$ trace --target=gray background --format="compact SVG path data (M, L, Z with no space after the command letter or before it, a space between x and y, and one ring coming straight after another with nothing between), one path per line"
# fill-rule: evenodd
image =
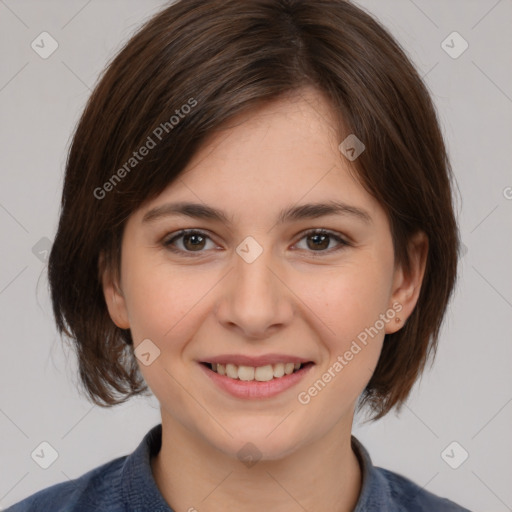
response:
M457 213L466 250L460 265L460 281L446 319L435 364L418 383L399 417L392 413L374 425L355 425L354 434L367 446L375 464L402 473L430 491L445 496L477 512L512 511L512 371L511 315L512 311L512 172L512 73L510 55L512 44L512 0L395 0L391 1L365 0L357 3L373 13L397 38L425 78L437 106L460 191ZM149 429L160 421L157 399L135 399L117 408L103 409L93 405L78 393L75 355L57 336L48 295L45 256L55 234L66 154L73 129L102 68L141 24L167 2L152 0L112 0L72 1L0 0L0 151L1 155L0 196L1 257L0 262L0 506L4 508L47 486L76 477L112 459L132 452ZM30 46L43 30L49 32L60 46L48 59L42 59ZM42 469L30 455L44 440L54 447L59 457L48 469ZM450 57L440 44L455 30L470 44L459 58ZM454 440L470 455L456 470L449 466L441 455ZM461 447L446 451L452 464L460 462ZM447 42L457 50L461 41Z

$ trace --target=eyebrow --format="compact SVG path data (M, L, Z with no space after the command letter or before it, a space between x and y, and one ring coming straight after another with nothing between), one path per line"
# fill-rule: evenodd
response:
M339 215L350 216L360 220L368 224L372 223L372 219L369 213L363 209L352 206L340 201L332 201L322 203L312 203L289 207L282 209L277 218L277 224L307 219L312 219L330 215ZM175 203L168 203L150 210L143 216L142 223L150 223L165 217L182 215L198 219L211 220L221 222L228 225L233 223L226 213L221 210L200 203L180 202Z

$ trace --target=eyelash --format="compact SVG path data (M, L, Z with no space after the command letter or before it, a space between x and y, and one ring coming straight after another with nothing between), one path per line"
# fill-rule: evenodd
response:
M168 249L173 252L186 257L200 257L206 251L185 251L177 248L172 245L175 241L187 235L197 235L211 240L211 237L207 233L200 230L192 229L186 229L178 232L163 242L163 245ZM302 233L299 241L309 236L318 235L325 235L335 240L340 244L337 248L317 251L306 251L310 253L315 257L322 257L326 254L329 255L351 245L353 245L334 232L323 229L312 229Z

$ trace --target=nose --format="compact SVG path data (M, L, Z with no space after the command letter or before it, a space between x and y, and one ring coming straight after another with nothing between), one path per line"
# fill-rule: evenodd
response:
M269 336L290 323L294 315L293 294L286 284L286 280L283 269L273 257L271 249L265 250L253 261L247 260L237 254L234 257L234 267L224 281L224 285L216 309L217 319L225 328L238 331L239 335L249 339L261 339Z

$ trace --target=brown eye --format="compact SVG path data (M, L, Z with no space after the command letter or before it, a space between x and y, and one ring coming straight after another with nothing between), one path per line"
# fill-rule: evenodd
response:
M190 253L195 253L202 254L207 248L206 246L208 241L212 242L212 247L214 245L209 236L205 233L195 230L182 230L162 244L171 251L185 255L190 255Z
M203 249L205 244L205 238L200 235L196 234L188 234L183 236L183 244L187 250L190 250L194 251L198 249Z
M321 229L316 230L313 230L303 233L301 240L306 239L307 241L305 250L311 253L325 253L329 254L350 245L351 244L335 233ZM330 246L332 241L336 241L335 247ZM300 249L304 248L299 247Z
M308 235L307 240L312 242L310 245L308 242L308 248L315 250L318 249L327 249L329 245L330 239L330 235L320 234Z

